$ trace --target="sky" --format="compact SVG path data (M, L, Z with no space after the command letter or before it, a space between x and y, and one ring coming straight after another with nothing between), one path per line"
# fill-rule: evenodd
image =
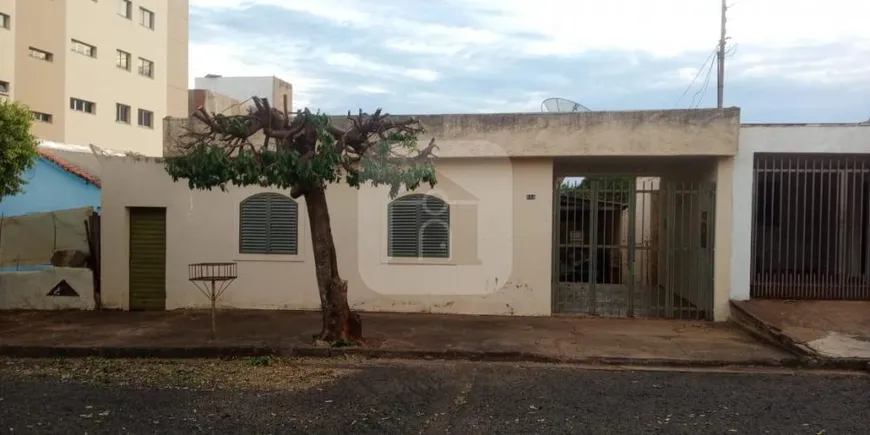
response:
M306 107L336 114L361 109L370 112L379 107L396 114L538 112L545 97L564 97L596 110L629 110L716 107L716 69L711 55L720 37L720 0L199 0L190 0L190 79L210 73L228 76L274 75L294 84L294 111ZM859 0L729 0L724 106L740 106L742 122L853 122L870 120L870 2Z

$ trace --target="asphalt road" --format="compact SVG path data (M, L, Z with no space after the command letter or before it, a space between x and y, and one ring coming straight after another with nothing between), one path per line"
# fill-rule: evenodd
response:
M556 366L434 362L414 363L363 364L358 372L304 391L206 391L191 389L138 388L73 382L50 377L0 377L0 433L29 434L179 434L202 433L248 434L418 434L422 433L481 434L863 434L870 433L870 379L858 376L593 371Z

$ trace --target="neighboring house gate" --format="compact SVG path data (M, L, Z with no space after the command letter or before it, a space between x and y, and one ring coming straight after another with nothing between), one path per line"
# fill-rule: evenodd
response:
M702 182L666 181L651 177L643 178L623 178L587 179L581 186L556 185L554 223L553 309L555 313L626 317L646 317L692 319L712 319L713 293L713 261L715 184Z
M756 153L754 164L754 176L751 279L750 290L752 298L851 300L870 300L870 154L786 154Z

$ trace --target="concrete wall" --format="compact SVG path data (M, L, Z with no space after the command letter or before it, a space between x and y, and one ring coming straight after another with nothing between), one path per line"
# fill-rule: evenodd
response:
M209 90L201 89L191 89L188 93L188 113L191 114L202 106L208 113L219 113L227 115L242 115L247 113L247 105L236 99L220 93Z
M33 134L41 139L59 142L89 144L152 155L162 155L161 142L164 116L187 116L187 20L188 0L139 0L133 2L132 18L128 19L118 15L118 1L1 0L0 11L13 17L11 30L0 29L0 80L9 81L14 90L14 98L28 105L33 110L51 115L51 122L36 122L33 127ZM69 109L71 97L96 103L96 114L85 113ZM70 51L73 39L96 47L96 55L92 57ZM140 76L137 71L139 57L154 61L154 78ZM129 124L116 122L116 102L131 106L131 120ZM136 121L139 108L153 112L153 127L140 127ZM140 7L154 12L155 19L154 30L140 25ZM130 70L116 67L116 49L131 53ZM33 58L29 54L30 46L51 53L53 58L50 62Z
M53 268L39 271L19 272L0 272L0 310L16 309L41 310L81 309L89 310L94 308L93 285L93 278L92 273L89 269L77 268ZM79 296L48 296L49 292L62 280L65 280L76 292Z
M739 109L716 109L616 112L555 113L539 114L429 115L417 117L426 128L426 133L419 138L423 145L434 137L439 145L439 157L485 157L500 156L523 157L596 156L730 156L737 154ZM203 128L194 119L168 119L164 141L164 155L173 155L184 132ZM345 126L348 121L345 117L333 117L336 126ZM262 143L258 138L253 138L253 143ZM232 93L215 89L236 98Z
M293 113L292 98L292 84L273 76L241 76L239 77L201 77L195 78L195 88L208 90L223 94L240 101L247 102L252 105L248 100L253 97L267 98L274 107L282 110L283 98L286 94L288 101L288 107Z
M444 159L438 163L439 181L436 192L451 204L451 257L444 260L429 259L417 260L387 258L386 253L387 204L389 200L386 189L366 187L358 191L344 185L329 186L328 196L341 273L350 283L350 303L358 310L382 311L536 315L550 314L551 281L552 159L501 159ZM318 309L319 303L304 199L300 200L299 255L247 255L238 253L238 230L239 202L264 188L232 188L228 193L189 191L185 182L173 183L160 164L147 159L106 159L103 163L102 256L103 302L106 307L128 308L129 241L128 206L167 207L167 308L206 307L208 302L187 279L188 263L237 261L239 278L225 294L220 305L237 308Z
M753 178L754 157L756 152L779 153L870 153L870 125L846 124L784 125L748 125L740 127L740 150L733 160L733 177L730 184L733 190L733 209L737 211L734 215L732 222L731 283L731 300L748 300L750 296L750 276L752 256L751 242L752 218Z
M92 184L62 169L44 158L39 158L33 168L22 175L27 182L22 193L17 195L4 198L0 202L0 216L15 216L24 214L68 209L91 206L97 209L100 205L101 197L100 189Z

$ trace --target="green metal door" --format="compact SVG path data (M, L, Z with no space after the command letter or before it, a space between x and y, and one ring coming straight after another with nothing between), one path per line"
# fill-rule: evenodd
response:
M166 212L165 208L130 208L130 225L129 306L130 310L164 310L166 295Z

